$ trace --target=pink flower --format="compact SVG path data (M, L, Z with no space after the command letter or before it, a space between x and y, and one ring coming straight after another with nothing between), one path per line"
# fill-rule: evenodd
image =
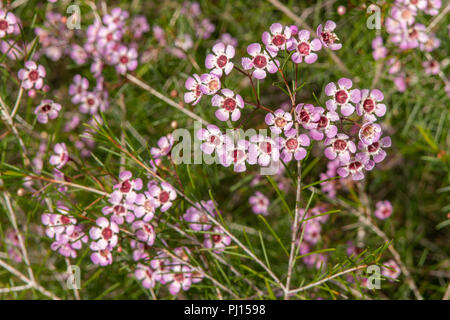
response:
M331 160L338 158L342 163L346 163L350 161L350 153L356 153L356 146L354 142L347 140L350 138L344 134L337 134L337 136L333 138L327 138L325 141L325 145L328 146L325 150L324 153L327 158Z
M376 36L372 42L372 47L373 51L372 53L374 60L377 60L386 58L388 51L383 45L383 38L380 36Z
M258 163L259 165L264 167L269 165L271 161L277 162L279 159L279 151L277 143L272 139L259 134L254 135L250 138L250 142L248 150L248 160L247 160L249 164L254 164Z
M305 224L304 239L309 243L312 245L316 244L320 239L321 227L320 223L314 219L313 220L307 221Z
M190 91L184 94L184 101L187 103L192 103L192 105L196 105L200 100L203 94L201 88L202 82L200 78L197 74L194 74L193 77L189 77L186 81L185 84L185 88Z
M95 92L86 92L81 98L79 109L81 113L96 114L100 106L100 102L101 102L98 96Z
M169 286L169 291L172 295L176 295L181 289L185 291L189 289L191 285L191 272L190 268L184 265L182 265L176 264L172 269L170 275L169 273L170 278L167 280L171 282Z
M332 51L338 50L342 47L342 43L334 43L340 39L337 36L333 31L334 31L336 27L336 23L334 21L328 20L325 24L325 28L322 28L322 24L319 25L316 31L316 33L320 40L323 45L324 46L331 49Z
M151 267L155 270L155 277L156 281L158 281L162 284L163 284L167 283L170 279L171 278L170 273L170 267L171 263L166 253L159 251L158 253L150 262Z
M310 32L306 30L301 30L298 34L298 40L294 40L292 49L296 51L291 57L293 62L297 64L301 63L304 59L307 64L311 64L315 62L318 57L316 53L313 53L313 51L319 51L322 47L321 41L316 38L311 41L309 41L310 36Z
M61 105L52 101L53 100L46 99L41 102L36 108L34 112L37 116L37 120L41 123L47 123L49 118L50 119L55 119L58 115L58 114L61 109Z
M155 277L155 273L149 266L139 263L136 268L135 273L136 278L141 281L144 288L149 289L154 287L156 282Z
M49 160L50 164L56 166L57 170L63 167L69 160L69 154L66 147L65 143L57 143L54 148L54 152L57 154L52 155Z
M318 121L319 121L321 117L319 108L317 108L310 104L305 104L301 103L296 106L295 111L296 118L297 122L303 126L304 128L308 130L315 129L318 127Z
M282 109L278 109L273 113L269 113L265 116L265 120L266 124L270 126L270 130L274 133L276 134L280 134L284 131L287 131L291 129L293 124L292 117L292 115L288 112L287 112Z
M206 231L211 228L211 224L206 212L210 214L213 217L217 216L215 207L213 201L209 200L210 201L202 201L195 206L188 208L182 218L189 223L189 227L193 230L198 231Z
M317 120L317 127L311 129L309 134L312 139L319 141L323 139L325 134L327 138L331 138L335 137L338 131L337 127L331 123L339 120L339 116L336 112L332 111L327 111L326 114L324 108L316 107L314 112L321 117Z
M74 229L74 226L77 222L77 220L68 214L69 210L68 208L62 205L58 205L57 208L60 213L58 214L49 213L47 214L43 214L41 217L42 224L47 227L45 231L47 236L50 238L56 238L60 235L66 232L70 235Z
M99 250L92 253L91 255L91 259L94 264L102 266L106 266L112 264L113 259L112 258L111 249L102 249L104 250Z
M236 121L240 118L241 114L240 109L243 109L244 105L244 101L241 96L228 89L225 88L221 90L221 94L217 94L213 96L211 102L213 107L219 107L215 114L218 119L222 121L226 121L231 118L232 121Z
M256 214L261 214L266 216L268 215L269 199L260 192L258 191L254 193L254 195L249 198L249 202L252 207L252 211Z
M132 211L135 207L133 205L126 202L122 203L122 195L119 193L115 193L113 192L110 197L109 201L113 206L106 206L102 208L102 212L105 216L111 214L111 221L112 221L119 225L123 224L125 220L129 223L134 222L135 217Z
M200 89L202 93L208 95L212 95L216 93L221 87L221 83L219 77L213 74L202 74L200 77L201 82Z
M230 139L227 135L222 134L220 130L217 126L210 124L205 128L199 129L197 133L197 138L202 141L205 141L200 145L200 149L207 154L211 154L215 151L221 153L225 145L229 145L232 143Z
M227 76L233 68L234 64L230 60L234 57L235 53L235 48L230 45L224 46L226 45L220 42L211 47L214 54L209 54L206 56L205 65L207 69L213 69L209 72L221 78L224 72Z
M343 166L338 169L337 172L340 176L345 178L350 175L353 180L363 180L364 176L363 170L368 170L368 171L372 170L374 166L374 162L372 160L368 160L362 153L358 153L353 160L351 160Z
M126 19L129 17L129 13L127 11L123 10L120 8L113 8L110 14L107 14L103 16L103 23L109 27L107 28L114 29L122 28L125 24Z
M240 140L235 143L231 143L230 145L226 145L219 156L220 163L224 166L227 167L233 164L235 172L243 172L247 169L245 163L248 158L248 154L249 142L245 140Z
M101 217L96 220L97 227L92 227L89 232L90 238L94 240L91 244L91 250L96 251L107 249L111 249L115 247L118 242L118 238L117 233L119 232L119 228L117 224L109 220L104 217Z
M83 77L79 74L76 74L73 79L73 83L69 86L69 93L72 97L71 101L75 104L77 104L81 102L86 94L87 90L89 87L89 80Z
M330 111L335 111L339 105L341 108L341 113L345 116L350 116L354 112L355 108L350 102L357 103L361 100L360 91L357 89L349 90L352 86L352 81L346 78L342 78L338 80L338 84L339 88L332 82L328 84L325 88L325 95L333 97L326 102L327 109Z
M281 155L282 160L287 163L291 161L293 157L298 161L299 161L305 158L307 153L305 147L310 145L310 139L306 134L302 134L298 135L297 129L293 128L285 133L286 139L279 137L277 138L277 142L281 150L282 150Z
M435 75L439 74L440 70L440 67L439 62L433 59L434 60L424 61L422 65L425 70L425 73L431 75Z
M18 74L18 78L22 81L22 87L28 90L34 88L40 90L43 86L43 79L46 75L46 71L42 65L38 65L33 61L26 61L25 64L25 68L19 70Z
M171 134L166 135L168 136L164 136L159 139L157 145L158 143L158 148L154 147L151 148L151 153L153 157L153 158L158 159L168 155L170 152L174 143L173 135Z
M381 162L385 159L386 155L386 153L383 149L391 146L391 141L390 137L387 136L380 139L380 140L369 145L365 145L361 140L358 144L358 148L361 149L363 154L368 158L372 157L374 162L377 163Z
M152 246L155 240L156 236L156 234L151 224L148 223L141 220L137 220L139 221L135 221L132 225L132 228L136 235L137 239L145 243L149 246Z
M437 15L439 12L440 7L441 9L442 1L440 0L427 0L427 5L425 9L424 10L425 13L433 16Z
M360 116L364 116L364 120L370 122L376 120L376 117L382 117L386 112L386 105L380 102L384 99L384 95L380 90L376 89L368 90L370 89L364 89L360 91L361 95L361 100L356 106L356 113Z
M6 35L14 33L15 27L15 26L17 22L15 15L11 12L7 12L4 10L0 9L0 38L2 38Z
M400 267L398 265L393 259L391 259L386 262L383 263L384 267L382 269L382 275L389 278L394 279L398 278L401 273Z
M116 65L116 71L121 74L125 74L128 71L134 71L137 67L138 64L137 59L138 55L136 49L134 48L128 48L125 46L120 46L120 48L114 53L114 57L113 60Z
M172 203L176 198L176 193L174 188L169 184L165 182L161 182L160 186L153 184L149 186L148 192L153 198L153 202L156 207L160 207L160 210L163 212L167 211L172 205Z
M272 54L277 54L279 50L286 50L291 47L291 41L292 43L291 34L291 30L289 26L284 26L279 23L275 23L270 26L270 32L265 31L262 35L262 41L266 47L267 50Z
M141 38L143 34L149 31L150 27L145 16L141 15L140 15L133 17L130 28L134 33L134 38L137 39Z
M373 143L378 141L382 133L380 125L376 123L370 122L368 122L363 125L359 131L359 138L364 144L369 145L373 144Z
M242 58L241 62L244 70L248 70L253 69L252 76L260 80L265 78L267 74L266 72L273 73L277 72L280 65L278 61L279 60L275 60L266 53L261 52L261 45L258 43L254 43L247 46L247 51L251 58L246 57Z
M136 196L134 210L135 216L138 218L142 218L143 221L147 222L153 219L153 218L155 211L156 206L153 201L153 197L147 192L144 192L144 194L139 194Z
M222 227L216 226L212 229L212 234L209 233L205 234L204 246L208 249L213 249L214 253L219 253L223 252L226 247L230 245L231 241L230 237L224 234Z
M114 191L111 195L111 198L117 199L120 197L121 199L124 195L127 202L132 203L135 201L137 195L135 191L138 191L142 189L142 180L139 178L132 180L132 175L130 171L124 171L119 174L119 183L113 186Z
M378 219L383 220L389 218L392 214L393 209L391 203L387 200L383 201L380 201L376 203L376 209L374 213L374 214Z

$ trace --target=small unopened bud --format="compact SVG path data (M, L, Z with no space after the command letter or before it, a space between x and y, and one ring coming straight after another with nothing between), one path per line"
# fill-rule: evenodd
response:
M346 7L342 5L340 5L337 9L337 13L342 16L343 15L346 13Z
M177 120L176 122L175 120L171 122L171 127L172 129L176 129L178 125Z
M178 92L175 90L171 90L170 95L172 97L177 97L178 96Z
M26 190L23 188L19 188L17 191L17 195L20 196L24 196L26 194Z

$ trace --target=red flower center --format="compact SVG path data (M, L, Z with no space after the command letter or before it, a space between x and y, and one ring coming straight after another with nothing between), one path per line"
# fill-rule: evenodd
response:
M379 142L374 142L374 143L368 146L367 148L370 153L374 153L378 151L376 150L378 150L380 145L379 146Z
M321 116L318 122L318 127L321 128L326 128L328 125L329 121L327 117L323 116Z
M261 69L267 66L267 60L265 56L259 55L254 58L253 63L257 68Z
M88 105L92 106L93 105L95 104L95 100L92 98L88 98L87 101Z
M260 145L260 147L261 151L265 153L270 154L272 150L272 144L268 142L262 142Z
M280 46L284 45L286 43L286 39L284 35L276 35L272 40L272 42L274 45L279 47Z
M39 77L39 73L35 70L31 70L28 75L28 78L32 81L37 81Z
M357 171L358 169L362 167L362 166L361 162L357 161L355 161L349 164L349 170L353 171Z
M302 110L301 112L300 110L299 118L302 123L308 123L310 120L310 116L308 112L304 110Z
M235 110L236 105L236 101L234 99L230 98L226 98L223 103L223 108L228 111L231 112Z
M337 103L342 104L346 103L348 99L348 95L346 91L344 90L338 90L335 95L335 99Z
M5 30L7 29L9 25L7 21L2 19L1 21L0 19L0 30Z
M211 144L218 145L220 144L220 140L217 136L213 135L211 135L209 139L209 141Z
M126 211L125 207L121 206L122 205L118 205L114 207L113 211L114 211L116 215L123 215Z
M336 38L332 33L328 31L325 31L321 33L322 40L328 45L329 44L333 44Z
M277 117L275 120L276 127L277 125L280 129L281 128L285 126L287 121L283 118L281 117Z
M61 219L62 224L69 224L70 222L70 220L67 216L63 215L62 214Z
M45 104L45 105L41 107L41 109L43 112L47 112L51 110L51 106L49 104Z
M164 203L168 201L169 199L169 193L165 191L162 191L159 196L160 203L161 202L163 202Z
M224 68L228 61L228 58L224 55L222 55L217 58L217 64L219 68Z
M373 99L369 98L368 98L364 100L363 105L364 110L369 113L373 111L375 108L375 103Z
M219 243L221 241L222 237L221 235L215 234L216 235L212 235L212 239L214 243Z
M182 273L178 273L174 275L174 277L175 281L180 282L182 282L184 279L184 275Z
M233 159L235 163L239 161L240 160L245 157L245 153L241 150L236 149L236 150L233 151Z
M120 190L123 193L128 193L131 189L131 184L128 180L124 180L126 181L123 181L121 185Z
M309 43L305 42L301 42L297 47L298 51L301 55L305 55L305 56L309 55L310 51L310 47Z
M111 229L107 227L102 230L102 235L105 240L110 240L112 237L113 233Z
M293 150L297 149L298 145L298 142L296 138L290 138L286 141L286 145L288 149Z
M129 62L129 58L126 56L121 56L120 59L121 64L127 64Z
M202 95L202 93L200 88L200 84L197 84L195 88L195 93L196 97L198 97Z
M334 149L337 151L343 151L345 150L347 146L347 142L346 141L341 139L337 139L333 144Z

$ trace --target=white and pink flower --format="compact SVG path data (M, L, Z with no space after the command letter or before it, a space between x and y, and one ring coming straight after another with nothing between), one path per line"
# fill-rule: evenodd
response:
M327 109L330 111L336 111L337 107L340 106L341 113L345 116L349 116L355 111L355 107L350 103L358 103L361 99L361 92L357 89L350 90L353 84L351 80L347 78L342 78L338 80L338 86L332 82L328 84L325 88L325 95L333 97L326 102Z
M318 51L322 48L322 44L320 40L316 38L310 41L310 32L307 30L301 30L298 34L298 40L293 41L293 50L295 50L291 58L294 63L299 64L304 60L307 64L311 64L317 61L318 55L313 51Z
M241 96L228 89L225 88L221 90L221 94L214 95L211 101L212 106L220 108L215 112L216 117L221 121L226 121L231 118L232 121L236 121L240 118L241 114L240 109L244 109L244 101Z
M234 65L231 60L235 55L235 48L231 45L226 45L220 41L212 47L213 54L209 54L206 56L205 65L207 69L211 69L210 73L211 73L221 78L224 72L227 76L230 73Z
M258 43L254 43L247 46L247 51L251 58L246 57L242 58L241 62L244 70L248 70L253 69L252 76L259 80L263 79L267 76L267 72L272 73L276 73L280 65L278 60L273 59L274 57L269 56L269 54L262 51L261 45ZM271 55L275 55L272 52Z

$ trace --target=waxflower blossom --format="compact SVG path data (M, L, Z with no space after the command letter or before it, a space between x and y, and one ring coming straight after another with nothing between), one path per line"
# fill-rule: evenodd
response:
M275 55L279 50L285 50L291 47L291 43L292 41L291 36L292 32L289 26L284 26L279 23L274 23L269 28L270 32L265 31L262 35L262 41L266 47L267 50Z
M220 42L212 47L213 54L209 54L206 56L205 65L207 69L213 69L209 72L221 78L224 72L227 76L233 68L234 64L230 61L235 55L235 48L231 45L226 45Z
M271 159L276 163L279 159L279 150L276 142L269 137L264 136L259 134L254 135L250 138L250 142L248 150L248 164L254 164L258 163L261 166L269 166Z
M309 243L313 245L317 243L320 239L321 227L320 223L314 219L309 221L305 224L304 237L304 239Z
M369 145L367 145L360 141L358 144L358 148L362 150L360 151L368 158L372 157L373 161L376 163L382 162L385 158L387 154L383 149L383 148L387 148L391 146L391 138L386 136L375 142Z
M22 81L22 88L29 90L34 88L39 91L43 86L43 79L46 75L46 71L42 65L38 65L33 61L26 61L25 64L25 68L19 70L18 74L18 78Z
M348 139L350 138L345 134L337 134L337 136L333 138L325 140L325 145L329 147L327 147L324 152L325 155L328 159L333 160L337 158L343 163L347 163L350 159L350 153L356 153L356 146L354 142Z
M37 116L38 123L39 122L44 124L48 122L48 119L55 119L58 115L58 114L61 109L61 105L52 101L53 100L45 99L37 106L34 112Z
M134 38L137 39L141 38L143 34L149 31L150 31L150 27L145 16L141 15L134 17L131 23L131 29L134 33Z
M126 202L122 203L122 195L119 193L115 193L113 192L110 197L109 201L113 206L106 206L102 208L102 213L105 215L111 215L111 221L112 221L119 225L123 224L125 220L129 223L134 222L135 217L132 211L134 209L133 205Z
M380 102L384 99L384 95L380 90L376 89L368 90L369 89L364 89L360 91L361 95L361 100L356 106L356 113L360 116L364 116L365 121L371 122L376 120L376 116L381 118L386 112L386 105Z
M213 96L212 101L211 99L212 106L220 108L214 112L217 118L222 121L226 121L231 118L232 121L236 121L240 118L241 114L241 110L244 106L244 101L241 96L228 89L225 88L221 90L221 94L217 94Z
M309 42L310 36L310 32L306 30L301 30L298 34L298 40L295 40L293 45L294 47L295 53L293 53L291 58L294 63L299 64L304 60L307 64L312 64L318 59L318 55L312 51L319 51L322 47L321 41L316 38Z
M119 232L119 227L115 222L109 221L106 217L101 217L96 220L96 227L92 227L89 232L90 238L94 240L91 244L91 248L93 251L97 251L115 247L117 245L118 239L117 233Z
M149 266L139 263L136 268L135 273L136 278L141 281L144 288L149 289L154 287L156 282L155 277L155 272Z
M153 157L153 158L158 159L168 155L170 152L174 143L174 139L172 134L168 134L167 136L164 136L159 139L157 143L158 147L159 148L153 147L151 149L151 153Z
M212 95L219 91L221 87L221 83L219 77L213 74L202 74L200 77L201 82L200 89L202 93L208 95Z
M319 119L317 121L317 126L311 129L309 133L310 137L314 140L320 141L324 138L324 134L328 138L332 138L336 136L338 129L332 122L339 120L339 116L336 112L332 111L327 111L326 114L324 109L316 106L314 112L319 115Z
M134 213L136 217L137 218L141 219L141 217L143 221L147 222L153 219L156 207L153 202L153 198L152 197L148 192L144 192L144 194L139 194L136 196L134 208Z
M247 53L253 58L243 57L241 63L244 69L244 70L248 70L253 69L252 76L260 80L265 78L267 74L266 72L273 73L277 72L280 65L278 61L269 56L267 53L261 52L261 45L258 43L252 43L247 48ZM273 55L273 53L270 54Z
M347 78L342 78L338 80L338 88L334 82L328 83L325 89L325 95L333 97L326 102L327 109L331 111L335 111L339 105L341 112L344 116L349 116L355 111L355 107L349 102L358 103L361 99L361 92L357 89L349 90L352 86L352 81Z
M160 186L153 184L149 186L148 191L149 195L153 196L153 202L156 207L160 208L161 212L165 212L172 206L172 202L176 199L176 193L174 188L169 184L165 182L161 182Z
M103 16L103 23L106 25L111 29L115 29L122 28L125 24L126 19L129 17L129 13L127 11L123 10L120 8L113 8L110 14L107 14Z
M66 232L69 234L72 232L76 223L76 219L67 214L68 212L68 208L60 204L57 208L60 213L58 214L53 213L43 214L41 218L43 225L47 226L45 231L46 235L50 238L56 238L63 233Z
M335 33L332 31L334 31L336 27L336 23L334 21L328 20L323 28L321 23L317 28L316 33L320 40L323 46L329 48L334 51L338 50L342 48L342 44L340 43L336 43L334 42L339 41L339 39Z
M222 134L220 130L217 126L211 124L204 128L197 130L197 138L202 141L205 141L200 145L200 149L207 154L211 154L215 151L220 153L225 145L229 145L231 142L230 138L226 135Z
M359 138L364 144L369 145L373 144L373 143L378 141L381 135L382 130L380 125L376 123L370 122L368 122L363 125L359 131L358 136L359 134Z
M246 169L246 160L248 159L248 155L249 141L243 140L238 140L237 142L231 145L226 146L225 150L223 150L221 155L219 155L220 162L223 166L227 167L233 164L234 170L236 172L244 172Z
M211 227L207 213L214 217L216 216L216 210L213 201L209 200L210 201L202 201L194 206L187 209L185 214L183 215L183 219L189 223L189 227L193 230L198 231L208 231Z
M149 246L152 246L155 240L156 236L155 232L151 224L148 223L141 220L140 220L133 222L132 227L132 228L136 235L137 239L145 243Z
M78 74L76 75L75 75L73 79L73 83L69 85L69 95L73 97L72 98L71 101L75 104L77 104L81 102L86 94L87 90L89 87L89 83L88 79L85 78Z
M137 195L135 191L138 191L142 189L142 180L139 178L131 180L132 176L131 171L124 171L119 174L119 183L113 186L114 191L111 197L118 197L122 198L124 195L127 202L132 203L135 201Z
M112 256L111 249L102 249L104 250L99 250L92 253L91 255L91 259L94 264L102 266L106 266L112 264L113 259Z
M383 40L381 36L376 36L372 42L372 47L373 51L372 53L374 60L378 60L386 58L388 52L387 48L383 46Z
M137 59L138 55L136 49L134 48L128 48L125 46L120 46L120 47L114 55L114 62L116 65L116 71L121 74L125 74L128 71L134 71L137 67L138 64Z
M371 160L369 160L360 153L356 154L354 159L343 165L342 167L338 168L337 172L340 176L345 178L350 175L353 180L362 180L364 177L363 169L368 171L372 170L374 166L374 162Z
M219 226L215 226L212 230L213 234L209 233L205 234L204 246L208 249L212 249L215 253L219 253L223 252L226 247L230 245L231 241L231 238L224 233L223 229Z
M435 75L439 74L440 70L440 67L439 62L433 59L434 60L424 61L422 65L425 70L425 73L431 75Z
M280 147L281 151L281 158L284 162L288 163L294 158L299 161L305 158L307 153L305 147L310 145L310 141L309 137L305 134L301 134L299 135L296 129L293 128L285 133L286 138L278 137L277 142Z
M10 12L6 12L5 10L0 9L0 38L2 38L6 35L14 33L15 27L16 22L17 24L16 18L14 14Z
M57 169L61 169L69 160L70 159L68 151L66 146L65 143L58 143L54 146L54 150L55 154L51 156L49 160L50 164L54 165Z
M388 261L383 263L382 274L384 276L389 278L394 279L398 278L401 273L400 267L398 265L393 259L388 260Z
M309 104L305 104L301 103L296 106L295 111L296 118L297 122L303 126L306 130L316 129L321 116L319 112L318 112L320 109L313 106L313 105Z
M252 207L252 211L256 214L261 214L265 216L269 215L268 214L269 200L265 195L258 191L256 193L249 198L249 202Z
M192 282L191 279L191 272L190 268L184 265L183 266L178 264L173 267L171 271L169 281L172 281L171 282L169 286L169 291L172 295L176 295L181 289L184 291L188 290L190 287Z
M200 78L197 74L192 75L194 76L188 78L185 83L185 88L189 91L184 94L184 101L193 105L196 105L200 100L203 94L203 93L201 89L202 82Z
M162 251L159 251L155 257L150 261L150 265L155 271L155 279L161 283L162 284L163 284L167 283L170 279L170 267L171 263L166 253Z
M292 117L292 115L288 112L287 112L282 109L278 109L272 113L268 113L265 117L265 123L270 126L271 127L269 127L272 132L276 134L280 134L284 131L287 131L291 129L293 124Z
M376 203L376 209L374 212L375 217L376 217L381 220L387 219L388 218L392 215L393 209L391 203L387 200L383 201L380 201Z
M100 100L98 96L98 95L93 92L87 92L82 96L81 101L81 103L79 107L79 111L82 113L91 114L96 114L100 106Z

